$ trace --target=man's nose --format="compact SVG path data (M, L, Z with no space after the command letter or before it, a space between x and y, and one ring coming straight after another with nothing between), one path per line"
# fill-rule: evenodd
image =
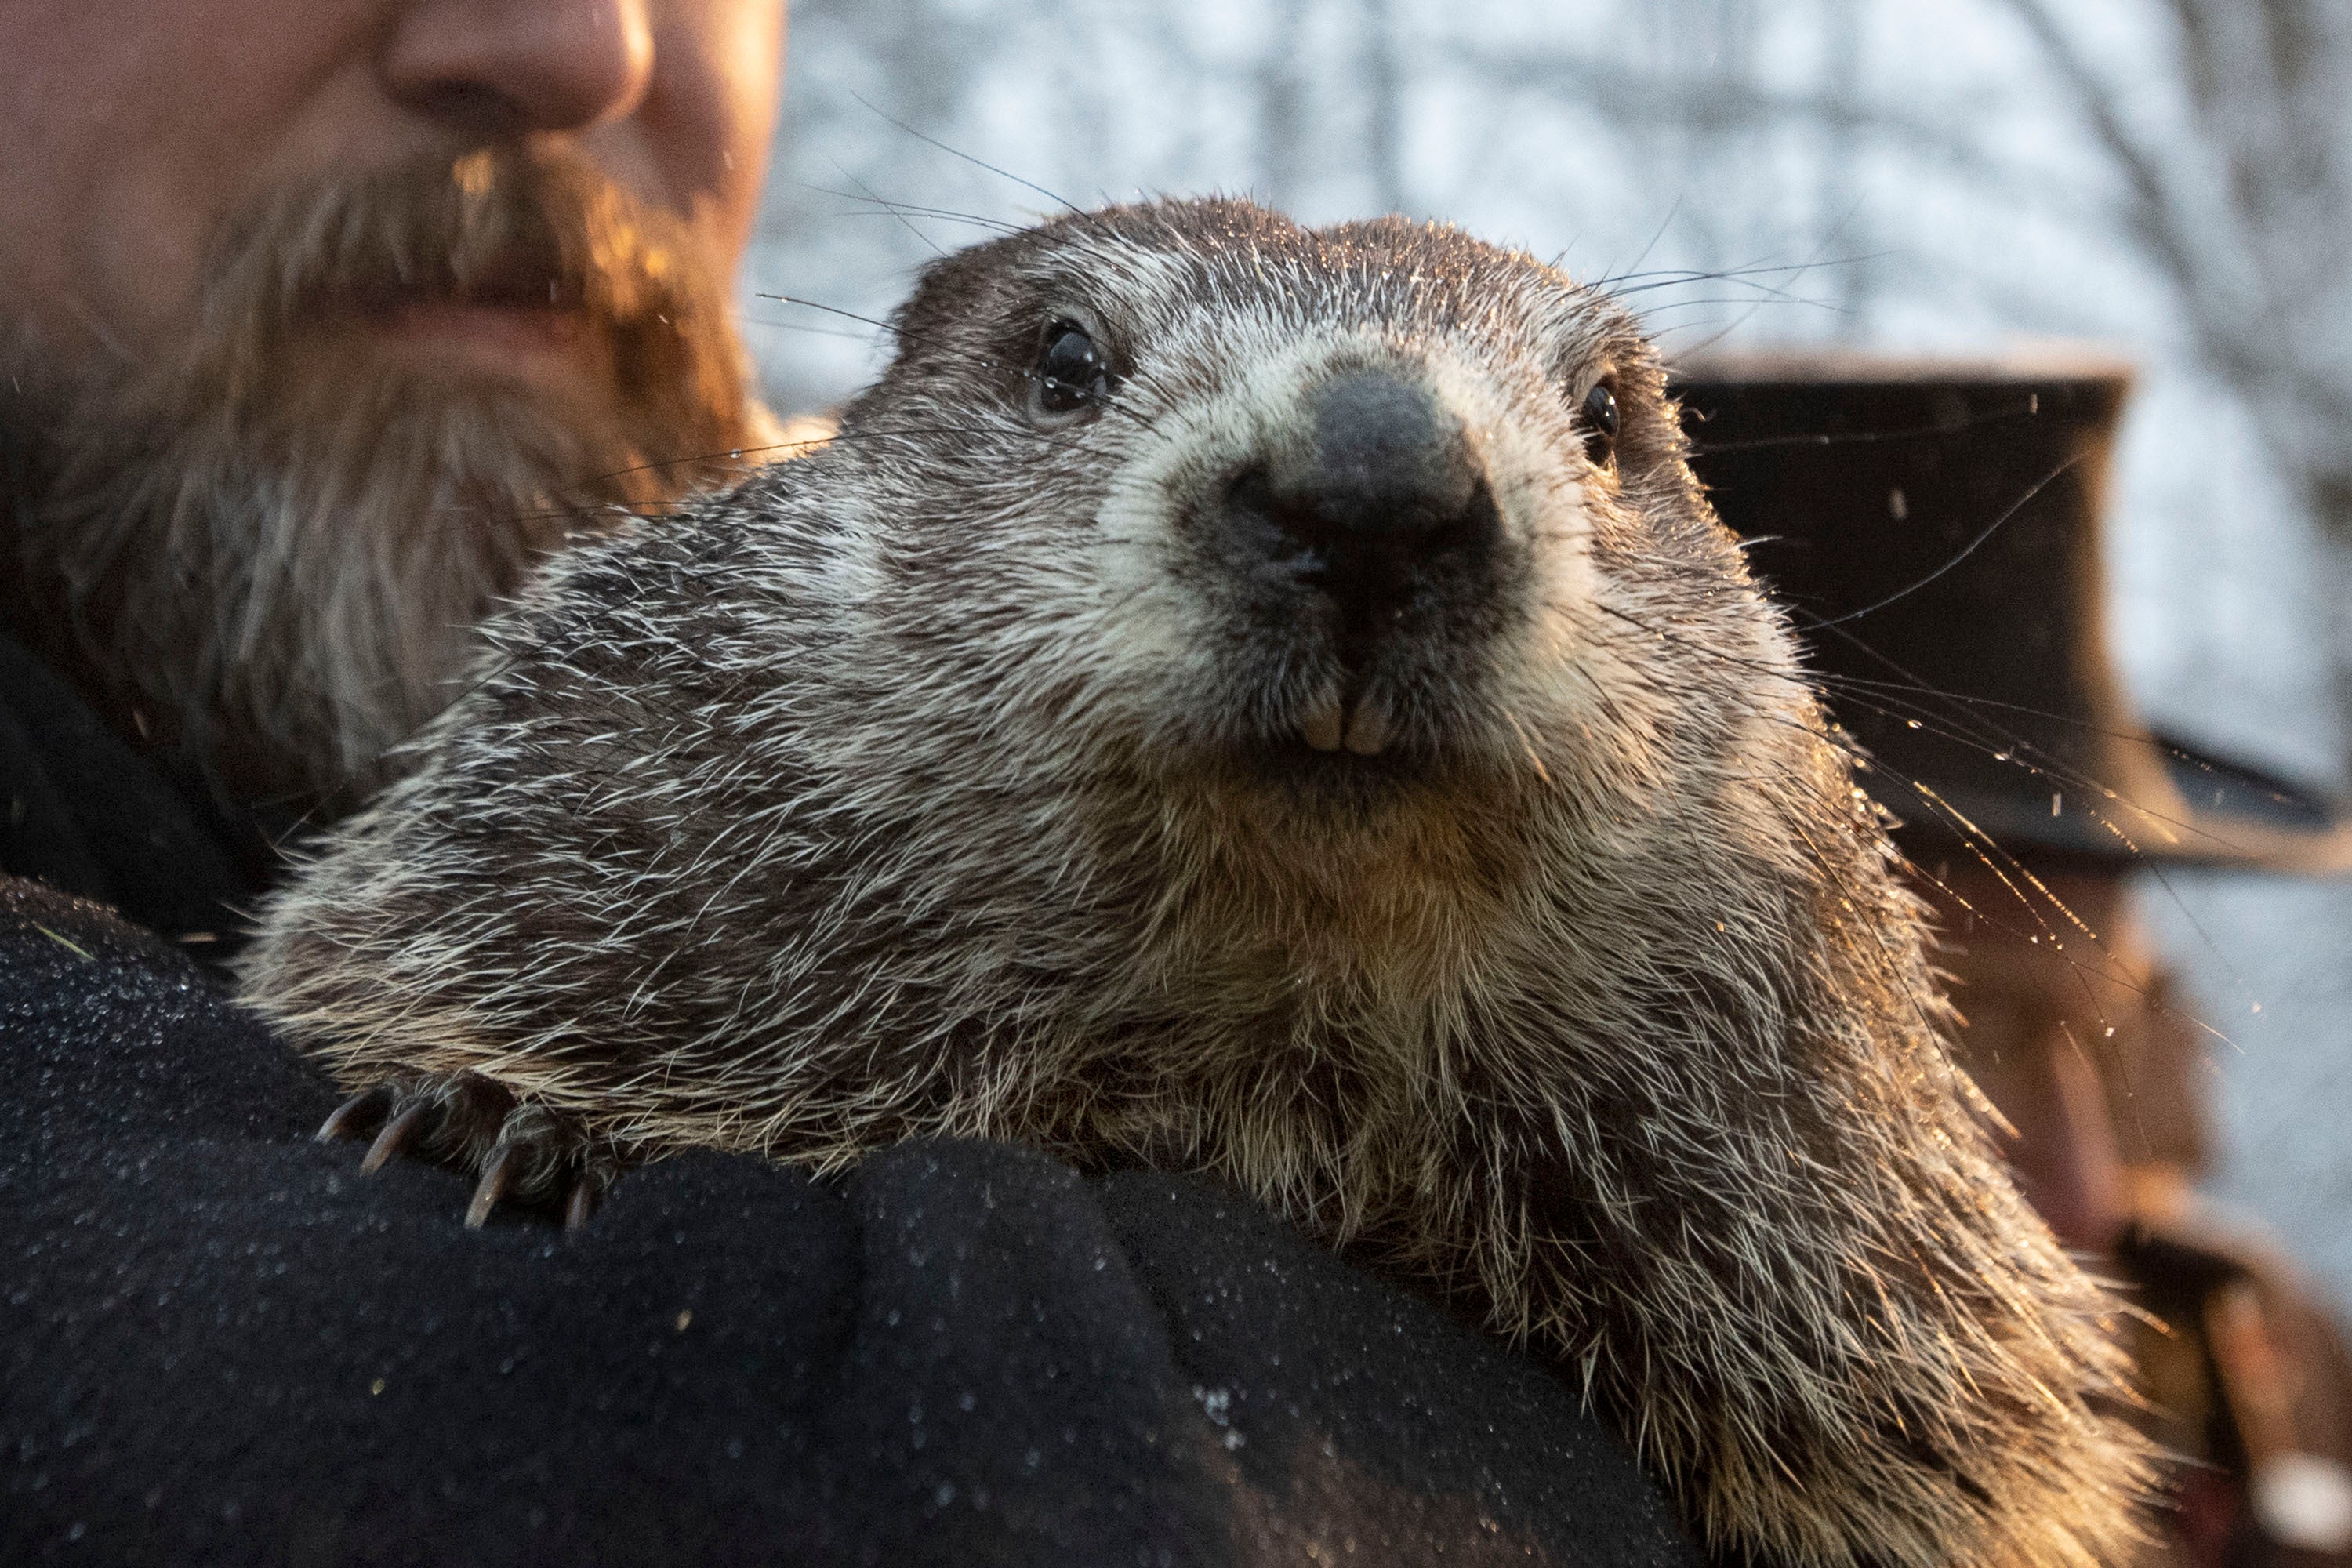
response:
M402 9L382 59L386 86L395 98L422 113L459 123L475 134L510 135L530 132L578 130L625 118L635 110L646 96L654 64L654 45L646 0L421 0Z

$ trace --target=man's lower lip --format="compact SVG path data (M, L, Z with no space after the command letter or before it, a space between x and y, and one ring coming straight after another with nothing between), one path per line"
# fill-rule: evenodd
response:
M454 349L504 354L572 353L578 350L586 326L581 311L544 307L435 301L405 304L367 317L374 331L390 338Z

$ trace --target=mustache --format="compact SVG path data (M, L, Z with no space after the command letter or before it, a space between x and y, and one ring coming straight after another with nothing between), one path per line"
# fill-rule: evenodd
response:
M85 672L121 716L161 723L158 742L185 752L233 798L347 806L399 769L391 749L447 701L474 649L472 626L553 551L737 476L763 424L731 313L730 253L713 226L637 199L575 153L497 149L352 172L277 187L215 233L184 338L146 360L24 367L39 397L14 562L0 560L0 605L19 596L31 636L50 657ZM444 302L570 311L566 336L596 334L572 377L509 382L472 364L378 353L365 318Z
M303 331L390 316L408 306L447 303L577 313L608 338L626 392L728 401L715 370L739 380L740 365L709 363L711 333L730 331L724 261L706 225L637 198L574 151L495 147L333 176L278 190L225 229L207 263L196 346L216 357L211 369L233 398L269 372L289 340Z

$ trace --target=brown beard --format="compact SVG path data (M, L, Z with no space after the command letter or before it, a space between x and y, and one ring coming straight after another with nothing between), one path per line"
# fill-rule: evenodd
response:
M170 361L96 378L51 396L17 541L26 632L118 718L186 752L232 797L314 811L341 810L398 771L392 750L451 700L475 646L471 627L551 549L732 473L758 422L726 296L727 269L698 226L639 204L578 158L484 152L282 193L229 230L207 275L197 331ZM435 301L566 309L613 373L558 394L480 373L397 359L370 339L368 317Z

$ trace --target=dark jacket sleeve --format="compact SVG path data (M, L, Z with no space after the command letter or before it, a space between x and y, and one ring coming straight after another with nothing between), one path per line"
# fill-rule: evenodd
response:
M36 879L62 890L110 905L142 926L174 939L191 940L206 955L226 949L244 925L239 911L262 892L277 866L270 836L258 822L225 809L191 764L170 755L146 752L110 728L62 676L0 632L0 872Z
M362 1178L354 1148L309 1141L335 1097L181 954L99 910L23 880L0 883L0 1561L359 1563L1664 1563L1696 1560L1658 1496L1554 1373L1343 1262L1213 1184L1146 1173L1088 1181L1029 1150L975 1142L907 1144L834 1186L748 1159L689 1155L625 1176L586 1231L572 1237L528 1216L467 1231L459 1177L413 1164Z

